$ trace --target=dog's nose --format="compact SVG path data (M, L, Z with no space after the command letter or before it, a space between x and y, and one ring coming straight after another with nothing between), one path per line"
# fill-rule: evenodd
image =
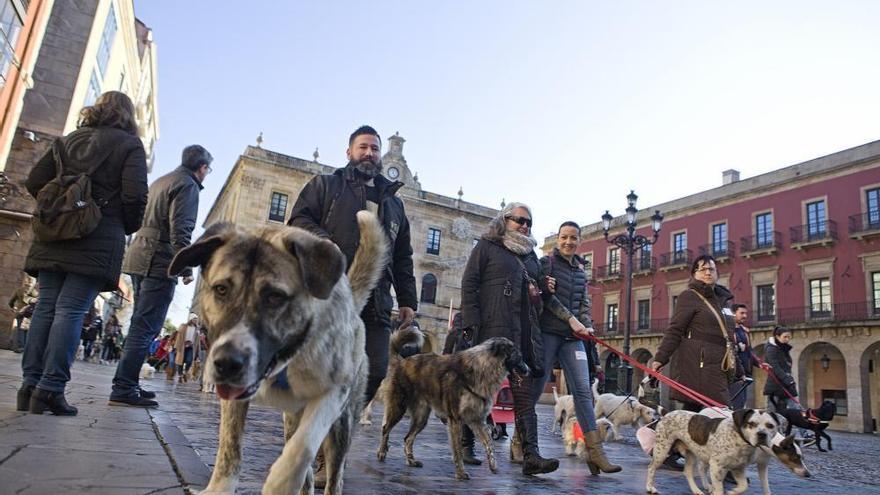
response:
M226 353L214 359L214 365L218 374L222 376L234 376L240 374L244 368L246 363L245 357L239 353Z
M759 442L764 443L766 443L768 436L766 432L759 432L757 435Z

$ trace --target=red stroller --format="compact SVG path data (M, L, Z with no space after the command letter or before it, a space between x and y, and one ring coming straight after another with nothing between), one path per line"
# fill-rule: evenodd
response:
M512 392L509 385L509 382L506 378L496 396L492 410L491 417L493 422L492 437L495 441L507 436L506 425L514 422L514 401Z

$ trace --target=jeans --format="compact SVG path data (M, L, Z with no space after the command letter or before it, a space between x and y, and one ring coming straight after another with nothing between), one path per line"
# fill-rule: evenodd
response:
M729 391L731 399L731 403L730 406L732 410L737 410L745 408L746 402L747 402L748 392L747 382L739 380L729 384ZM740 394L734 398L734 397L738 393ZM746 387L744 391L742 387Z
M23 385L28 386L32 385L50 392L63 392L66 384L70 379L70 370L80 341L81 327L85 314L92 305L104 282L89 276L70 273L41 271L38 276L39 290L38 302L35 308L22 360Z
M366 403L368 403L373 399L387 372L389 354L390 338L391 329L384 322L368 319L364 321L366 327L365 338L365 348L369 364L368 378L366 394Z
M542 379L538 379L533 391L535 403L539 399L550 374L550 368L557 358L562 367L567 385L573 396L577 420L583 432L593 431L597 429L591 385L589 374L589 362L584 343L579 340L568 340L556 334L546 332L542 334L544 345L544 363L548 371Z
M116 373L113 379L111 398L127 398L138 393L137 389L140 371L152 342L161 330L176 287L176 279L147 277L132 275L134 298L134 307L128 334L124 342L124 351L118 363Z
M193 358L193 347L192 346L188 347L185 347L184 353L183 364L178 366L178 372L182 374L184 372L189 370L192 364Z
M16 333L16 350L23 350L26 344L27 336L27 330L22 329L20 324L18 323Z
M91 356L93 348L94 342L96 341L92 340L82 340L84 349L83 356L83 360L88 360Z

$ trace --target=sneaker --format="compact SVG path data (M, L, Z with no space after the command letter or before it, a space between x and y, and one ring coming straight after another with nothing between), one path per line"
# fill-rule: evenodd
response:
M138 393L142 398L149 399L154 399L156 398L156 394L155 392L146 390L139 387L138 388Z
M107 405L114 406L140 407L151 408L158 407L158 402L154 400L148 399L139 395L135 395L130 397L116 398L111 397Z

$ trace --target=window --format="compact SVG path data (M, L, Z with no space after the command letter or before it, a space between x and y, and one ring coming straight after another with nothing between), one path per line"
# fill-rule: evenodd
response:
M111 2L110 7L98 49L97 62L102 78L106 72L107 64L109 60L112 46L117 29L115 10L113 3Z
M619 248L611 248L608 252L608 275L619 274L620 272L620 252Z
M772 213L768 212L755 216L755 223L755 248L762 248L771 247L774 242Z
M288 203L288 195L283 193L273 192L271 198L269 214L269 220L271 221L284 222Z
M607 304L606 321L606 331L613 332L617 330L618 318L618 304Z
M726 223L720 223L712 226L712 237L711 254L714 256L726 256L730 254L727 251L727 244L728 236Z
M4 86L9 69L15 63L17 63L15 56L15 47L22 28L22 15L25 13L19 13L11 0L0 0L0 89Z
M687 247L687 236L686 232L681 232L673 235L673 264L680 264L687 263L687 255L686 251Z
M760 285L756 287L757 297L757 313L756 317L758 321L771 321L775 320L775 289L774 285L770 284L768 285Z
M648 270L652 268L652 261L651 257L652 253L652 245L648 244L643 246L640 250L640 253L638 269L641 270Z
M876 228L880 228L880 188L866 190L866 214L867 226L872 229Z
M872 282L872 299L873 315L880 315L880 272L871 272Z
M831 316L831 291L830 280L827 278L821 278L819 279L812 279L809 281L810 303L810 311L811 317L827 317Z
M90 106L94 104L101 93L101 85L98 78L97 73L93 70L90 80L89 87L88 86L86 97L84 102L84 106Z
M441 230L433 228L429 228L427 236L427 253L430 254L439 255L440 251Z
M638 329L641 330L650 328L650 300L639 300L637 304L638 324Z
M821 392L822 401L829 400L835 403L836 407L835 415L844 416L848 415L847 395L846 390L823 390Z
M437 277L429 272L422 277L421 297L420 302L434 304L436 300L437 284Z
M816 202L807 203L806 208L807 226L807 239L820 238L824 238L826 234L826 208L824 199Z
M672 312L674 313L675 308L677 304L677 300L679 296L676 295L672 297Z

